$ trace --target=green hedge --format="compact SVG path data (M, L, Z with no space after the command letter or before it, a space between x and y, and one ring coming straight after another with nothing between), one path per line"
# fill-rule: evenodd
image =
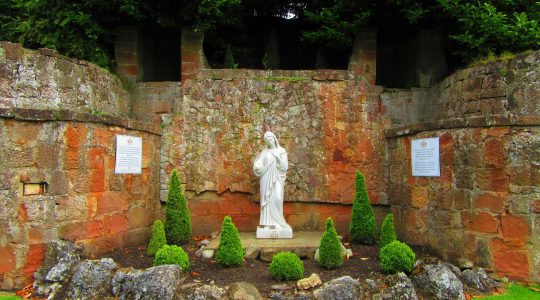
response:
M383 222L381 227L380 248L382 248L388 244L392 242L397 240L397 236L395 231L393 218L393 214L388 214L385 218Z
M356 243L369 244L374 244L377 240L377 229L374 214L369 199L365 182L365 178L361 172L357 171L355 181L355 197L353 202L353 206L350 227L351 240Z
M277 254L273 257L272 261L269 267L269 271L272 277L280 281L297 280L303 278L304 274L304 267L303 263L297 255L291 252L282 252Z
M190 214L187 205L186 201L180 182L177 170L173 170L171 176L167 198L165 229L167 240L169 244L175 244L179 245L184 244L191 239L192 231L192 226Z
M179 265L182 270L187 270L190 264L188 255L181 247L174 245L165 245L160 249L158 250L154 259L154 266L173 264Z
M383 247L380 251L380 262L381 266L386 273L395 274L393 273L401 272L410 273L414 267L415 261L415 254L412 250L407 244L398 241L394 241Z
M230 216L226 216L223 221L222 226L219 245L217 250L216 257L217 262L224 266L236 266L244 264L244 253L238 231L233 222Z
M148 246L147 254L153 256L156 254L159 249L165 245L166 245L166 239L165 232L163 224L160 220L156 220L153 225L152 234L152 236Z
M343 263L343 254L341 245L341 241L340 241L332 220L330 217L326 221L325 230L321 239L319 249L319 264L324 267L330 269L340 267Z

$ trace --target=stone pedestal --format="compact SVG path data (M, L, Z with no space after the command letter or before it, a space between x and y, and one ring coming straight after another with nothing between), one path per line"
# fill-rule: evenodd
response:
M258 226L256 234L256 238L259 239L291 239L293 238L292 229L290 228L277 228L273 226Z

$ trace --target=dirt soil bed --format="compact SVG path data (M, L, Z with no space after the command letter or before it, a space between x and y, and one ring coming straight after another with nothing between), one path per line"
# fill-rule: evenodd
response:
M270 263L259 260L247 259L243 266L237 267L222 267L213 259L204 259L195 255L197 249L195 241L190 246L183 246L190 258L190 266L187 278L185 283L215 284L221 286L229 285L235 282L243 281L255 285L263 295L268 295L272 290L272 286L284 283L274 280L270 275L268 269ZM385 277L378 260L378 246L346 245L353 250L353 257L345 261L342 267L331 270L321 268L316 261L307 259L303 260L305 269L304 276L308 276L312 273L317 273L321 278L323 283L335 278L347 275L362 281L367 278L377 280ZM147 268L152 266L153 258L146 255L146 247L124 249L118 252L113 252L103 256L112 258L122 267L131 267L139 269ZM429 256L423 249L415 248L417 259Z

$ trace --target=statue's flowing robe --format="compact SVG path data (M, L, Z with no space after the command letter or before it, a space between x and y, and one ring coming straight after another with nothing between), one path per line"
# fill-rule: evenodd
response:
M261 211L259 224L263 226L275 226L279 228L290 228L283 216L284 184L285 186L286 173L288 166L287 154L284 148L278 147L276 148L267 148L261 152L254 162L254 172L256 176L260 177L260 198ZM279 161L275 158L274 153L280 157Z

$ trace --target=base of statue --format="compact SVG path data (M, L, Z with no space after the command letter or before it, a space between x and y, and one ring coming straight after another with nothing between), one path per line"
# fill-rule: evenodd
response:
M277 228L274 226L258 226L256 233L256 238L259 239L292 239L293 235L292 229L290 228Z

